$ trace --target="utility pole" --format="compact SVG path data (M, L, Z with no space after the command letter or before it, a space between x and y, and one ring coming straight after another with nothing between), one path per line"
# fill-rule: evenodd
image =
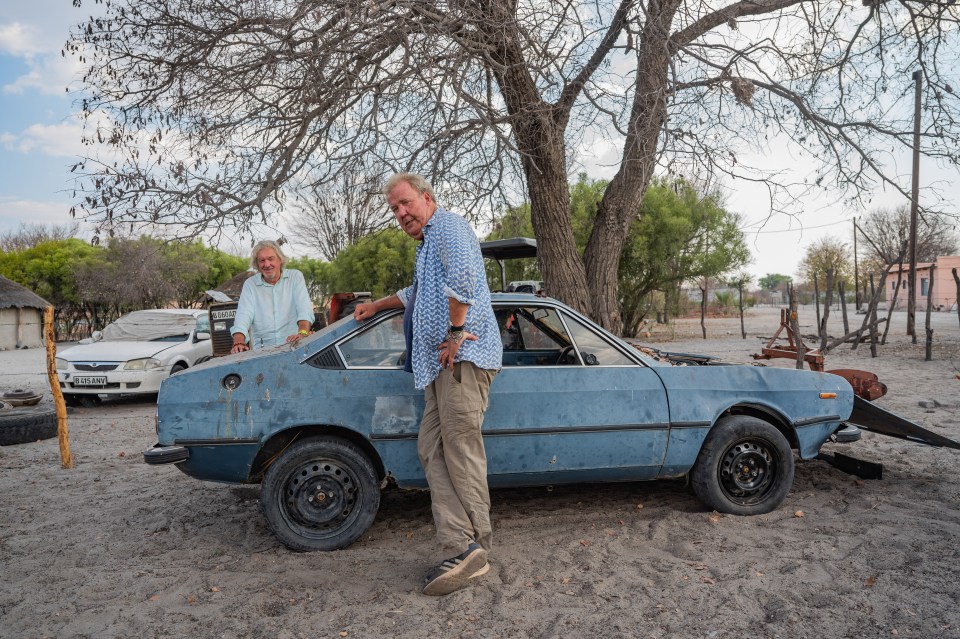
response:
M915 327L916 293L917 236L918 199L919 195L919 168L920 134L921 90L922 77L921 70L913 72L913 78L915 82L915 114L913 148L913 166L909 248L910 269L908 275L908 301L907 334L911 336L913 345L917 343L917 339Z
M859 285L858 263L857 242L858 229L857 226L857 218L854 216L853 223L853 240L854 252L855 280L855 310L859 312L861 304L861 299Z

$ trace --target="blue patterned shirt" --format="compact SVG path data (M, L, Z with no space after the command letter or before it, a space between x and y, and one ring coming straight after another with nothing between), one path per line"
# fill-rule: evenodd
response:
M438 347L443 342L449 327L449 297L469 306L464 330L478 336L477 341L463 340L456 356L456 361L470 361L480 368L491 370L501 369L502 363L502 346L498 326L494 315L482 257L476 235L464 218L438 207L424 228L424 239L416 248L415 284L397 292L398 299L406 306L416 285L416 296L412 311L412 351L408 355L413 371L416 389L423 389L433 381L441 371Z
M255 349L284 343L289 335L298 334L298 320L307 320L312 324L315 320L313 308L302 273L294 269L283 268L279 279L276 285L271 285L263 280L262 274L258 273L245 280L241 293L231 334L242 333L247 340L253 337L252 347Z

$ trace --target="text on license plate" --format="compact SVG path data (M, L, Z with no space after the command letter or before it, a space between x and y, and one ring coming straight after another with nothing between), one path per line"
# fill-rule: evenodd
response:
M107 380L106 376L75 376L72 383L76 386L102 386L107 384Z

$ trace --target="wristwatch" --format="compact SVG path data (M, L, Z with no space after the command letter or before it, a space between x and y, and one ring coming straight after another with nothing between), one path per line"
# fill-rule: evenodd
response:
M464 329L465 325L462 324L458 326L450 325L450 326L446 335L446 341L453 341L459 343L463 341L464 337Z
M304 336L305 336L309 335L309 331L305 329L300 329L299 331L299 335Z

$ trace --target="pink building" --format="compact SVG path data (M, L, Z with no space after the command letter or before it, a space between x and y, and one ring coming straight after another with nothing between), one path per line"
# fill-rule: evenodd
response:
M955 268L960 275L960 256L941 256L933 263L916 263L916 281L917 285L916 308L918 312L926 311L928 296L930 296L934 310L955 311L957 307L957 285L952 273ZM900 293L897 296L896 310L907 310L907 282L909 271L909 264L904 264ZM891 301L896 290L899 268L894 266L887 277L884 300ZM935 267L932 290L930 284L931 266Z

